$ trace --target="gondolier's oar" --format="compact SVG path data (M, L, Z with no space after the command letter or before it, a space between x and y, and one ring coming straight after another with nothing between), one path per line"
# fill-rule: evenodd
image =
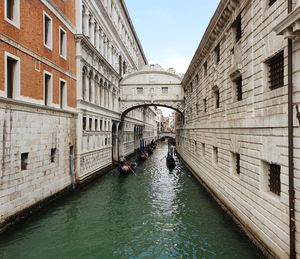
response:
M127 161L126 164L135 176L137 176L135 172L132 170L131 165L128 165Z

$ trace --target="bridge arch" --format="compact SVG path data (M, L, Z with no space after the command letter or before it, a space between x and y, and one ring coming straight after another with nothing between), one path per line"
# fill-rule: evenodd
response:
M138 71L124 76L120 83L120 108L122 115L122 119L130 111L140 107L159 106L167 107L175 110L182 114L184 111L184 91L181 84L182 76L177 74L172 70L165 71L160 65L146 65Z

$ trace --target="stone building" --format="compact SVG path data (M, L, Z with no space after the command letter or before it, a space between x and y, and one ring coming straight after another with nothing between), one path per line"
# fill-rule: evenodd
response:
M257 0L249 1L221 0L219 5L195 54L182 82L185 93L185 123L177 126L177 150L196 175L217 198L235 217L253 238L259 241L270 253L280 258L295 258L295 245L298 257L300 252L299 225L299 169L299 122L294 120L294 138L289 133L293 126L289 123L288 114L295 118L295 107L290 108L288 98L292 84L290 80L294 79L294 87L293 91L294 105L299 102L299 86L295 83L299 78L299 43L296 36L299 22L299 7L288 16L288 12L295 8L295 1L273 0L265 1ZM295 41L294 48L290 48L288 41L284 36L291 37ZM293 202L295 202L295 222L293 218ZM293 197L293 180L295 185L295 201ZM289 65L291 58L294 58L293 67ZM296 235L293 227L294 221L296 225ZM294 148L288 144L294 141ZM288 72L293 70L294 76ZM292 150L295 155L291 158ZM277 25L277 32L273 31Z
M6 0L0 2L0 119L0 221L0 225L9 217L54 194L70 186L74 179L75 170L74 161L74 154L76 150L76 77L75 54L75 15L73 11L75 7L75 1L41 1L37 0L27 1L16 0L12 1Z
M77 105L79 114L77 127L78 145L78 179L82 180L100 170L104 169L112 164L112 160L117 160L122 155L131 155L138 146L139 140L144 138L153 140L154 136L153 125L145 120L154 120L155 116L152 109L138 109L131 112L121 121L119 80L126 74L136 71L147 63L146 59L125 5L124 1L103 0L99 1L83 1L76 1L77 34L76 39L77 52L76 56L77 70Z

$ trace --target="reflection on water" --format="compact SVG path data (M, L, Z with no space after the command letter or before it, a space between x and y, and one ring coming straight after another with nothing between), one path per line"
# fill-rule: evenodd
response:
M55 204L29 222L4 235L0 236L0 258L165 258L259 258L263 257L257 250L232 222L216 205L183 165L178 161L175 169L171 172L166 168L166 162L164 158L167 152L167 145L160 145L154 153L147 161L140 163L136 171L137 176L132 174L120 176L116 169L73 195Z

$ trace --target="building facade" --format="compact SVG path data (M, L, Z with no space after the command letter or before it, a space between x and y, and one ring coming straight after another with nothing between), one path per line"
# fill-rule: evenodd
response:
M76 2L77 33L76 40L77 52L76 56L77 72L77 91L78 123L77 127L78 145L78 157L77 161L78 177L80 181L109 166L122 155L128 155L134 152L140 139L145 138L146 140L154 138L152 121L156 116L151 109L137 109L129 113L121 122L120 99L120 89L119 82L125 74L136 71L147 63L144 53L136 34L125 5L123 1L104 0L100 1L87 1L83 0Z
M249 1L222 0L219 5L197 50L182 83L184 88L186 101L185 112L185 121L177 127L177 150L196 175L227 208L252 236L272 254L279 258L295 258L296 255L292 245L296 245L297 257L300 250L299 237L299 197L298 182L300 169L298 156L300 139L299 140L298 122L293 125L298 128L294 132L294 162L295 200L290 196L289 175L290 162L288 113L289 63L289 51L288 40L283 36L277 35L274 31L275 26L288 16L288 8L295 7L295 2L282 0L264 1L257 0ZM299 47L296 43L293 48L294 65L293 63L294 81L298 79L299 61ZM295 204L295 221L291 216L290 197ZM294 84L294 99L296 105L300 85ZM296 227L295 241L293 241L292 226L294 220Z
M53 1L24 1L18 0L12 1L6 0L0 2L0 119L0 137L1 141L0 154L0 220L1 224L11 216L68 187L74 182L75 168L74 155L76 151L76 88L75 47L75 13L69 10L75 9L75 1L62 2L57 0Z

